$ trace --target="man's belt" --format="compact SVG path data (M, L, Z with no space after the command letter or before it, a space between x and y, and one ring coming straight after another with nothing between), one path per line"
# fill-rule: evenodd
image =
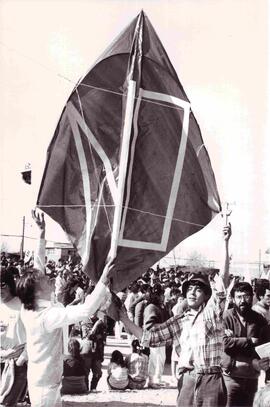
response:
M178 368L178 372L177 370L178 375L183 374L188 372L192 372L198 374L203 374L201 375L208 374L212 374L221 373L222 371L221 367L217 366L213 366L211 367L202 367L198 368L186 367L182 367Z
M221 367L217 366L211 366L213 367L196 368L196 370L195 370L197 374L210 374L221 373L222 371Z

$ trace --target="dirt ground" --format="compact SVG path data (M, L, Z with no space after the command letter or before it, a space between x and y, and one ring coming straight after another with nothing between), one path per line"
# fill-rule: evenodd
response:
M130 353L130 347L128 344L127 340L117 340L112 337L108 337L106 346L105 347L105 359L102 368L103 374L98 384L96 392L90 392L84 395L66 395L62 396L63 403L63 407L145 407L154 407L158 406L169 407L173 407L176 405L177 391L176 385L171 385L171 368L169 363L165 363L164 373L162 380L168 384L166 386L159 389L150 389L146 387L141 390L133 390L117 391L108 389L107 380L107 367L111 353L115 349L121 350L124 355Z
M85 406L94 407L155 407L159 406L168 407L172 407L176 406L177 388L163 388L158 390L150 389L137 390L113 391L106 390L104 391L100 391L81 396L63 396L62 400L64 400L63 407L87 407Z

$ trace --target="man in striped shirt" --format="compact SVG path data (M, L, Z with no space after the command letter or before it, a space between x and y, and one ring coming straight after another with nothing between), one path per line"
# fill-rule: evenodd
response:
M189 275L188 280L184 282L182 288L188 307L182 314L171 318L162 324L156 325L149 331L143 330L131 322L122 308L120 312L120 318L125 325L126 329L142 340L144 346L162 346L174 343L179 357L179 372L177 406L182 407L190 406L203 407L226 407L226 389L221 368L221 359L223 351L223 332L222 319L226 296L226 289L229 279L229 259L228 246L231 233L231 228L230 224L223 229L223 234L225 245L225 260L224 269L216 276L214 284L210 284L208 276L199 272Z

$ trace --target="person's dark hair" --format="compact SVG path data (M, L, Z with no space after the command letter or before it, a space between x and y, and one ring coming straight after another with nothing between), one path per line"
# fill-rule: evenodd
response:
M80 344L78 340L73 338L70 338L68 342L68 351L74 358L79 359L81 358Z
M149 304L160 305L161 299L163 297L160 297L164 294L164 290L161 284L157 283L155 284L154 284L150 292L149 293L149 297L148 302Z
M124 360L123 355L120 351L116 350L115 349L112 353L111 358L111 363L117 363L115 364L122 366L120 367L125 367L126 365L125 361Z
M160 295L164 294L164 289L160 283L155 283L157 284L154 284L152 288L152 292L155 294Z
M9 288L11 294L14 298L17 295L16 290L16 285L13 272L11 268L1 268L1 282L5 283Z
M143 283L141 286L141 291L142 293L146 293L149 289L150 285L146 283Z
M141 354L142 348L138 339L134 339L131 344L132 349L133 353L136 353Z
M174 288L173 286L170 292L170 296L176 295L174 296L179 296L181 292L175 285Z
M235 294L235 292L244 292L248 293L252 298L253 294L253 290L252 287L249 283L244 281L240 281L240 282L235 283L231 291L231 297L234 298Z
M70 333L70 337L81 336L81 329L77 327L79 326L77 325L76 324L72 326Z
M37 287L37 282L39 282L42 276L40 271L36 269L32 269L28 271L22 276L21 276L17 283L17 295L20 299L25 309L30 310L35 310L36 308L35 294Z
M262 298L265 294L267 289L268 291L270 288L269 281L268 284L258 285L255 290L256 296L259 301L261 296Z
M139 287L139 284L137 282L133 282L129 287L130 292L134 293L138 293L140 285Z
M61 292L62 302L64 306L68 305L69 304L74 300L76 295L75 291L71 290L77 285L79 285L79 281L77 278L73 277L71 277L65 282L63 287L62 288Z

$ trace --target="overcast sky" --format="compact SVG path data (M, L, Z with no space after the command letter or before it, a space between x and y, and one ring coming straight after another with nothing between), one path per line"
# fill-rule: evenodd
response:
M30 210L35 204L45 162L46 151L65 103L77 80L89 69L104 50L143 8L161 40L191 102L191 106L201 128L205 144L210 156L222 202L231 202L233 231L231 249L235 260L258 260L259 250L263 253L270 244L270 184L269 55L269 13L267 0L160 0L145 1L89 0L32 0L0 0L0 70L1 172L1 233L20 234L22 227L22 215L26 216L26 234L33 234L30 224ZM216 237L221 222L218 218L203 232L186 242L183 246L200 250L213 258L218 251ZM33 182L31 187L21 181L20 172L28 161L32 164ZM64 236L57 226L48 220L48 239L63 240Z

